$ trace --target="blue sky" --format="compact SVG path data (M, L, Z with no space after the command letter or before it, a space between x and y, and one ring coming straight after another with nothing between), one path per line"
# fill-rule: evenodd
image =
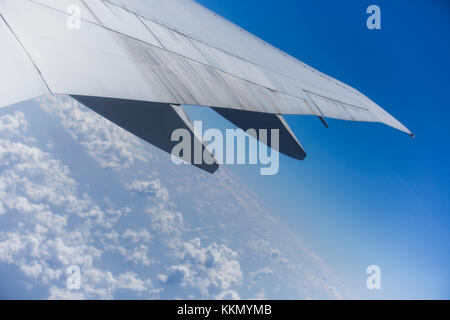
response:
M326 129L317 118L306 116L285 117L309 155L303 162L282 156L278 175L262 177L258 166L222 166L214 176L190 166L174 166L169 155L129 134L68 97L56 96L31 100L0 110L0 298L107 299L111 298L172 299L255 298L288 299L323 298L441 298L450 298L449 208L449 108L450 4L444 0L366 2L361 0L333 1L198 0L204 5L306 63L360 90L416 133L414 141L405 134L383 125L328 120L330 128ZM186 107L193 120L204 119L204 127L230 128L230 124L208 108ZM383 30L371 31L366 28L366 8L373 3L381 6ZM374 264L382 267L381 292L366 289L366 267ZM82 275L82 286L75 291L67 287L65 270L68 265L79 265Z
M417 137L413 140L406 135L379 124L353 123L329 120L330 129L325 129L317 118L292 116L286 118L308 153L307 160L300 162L282 157L279 174L272 177L260 177L257 168L242 167L233 169L246 178L248 182L299 235L312 248L336 271L358 296L372 298L450 298L449 202L450 176L449 126L450 102L448 95L450 88L450 5L446 0L422 1L306 1L286 0L274 1L254 0L199 0L202 4L304 62L360 90L406 125ZM380 265L382 272L382 291L370 292L365 287L366 267L372 264ZM381 8L382 30L367 30L365 8L375 3ZM195 118L207 118L210 126L229 126L212 112L194 109L190 114Z

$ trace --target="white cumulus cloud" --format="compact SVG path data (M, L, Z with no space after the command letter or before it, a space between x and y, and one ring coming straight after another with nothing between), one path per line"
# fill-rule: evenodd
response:
M228 290L233 285L240 285L243 278L243 276L238 259L238 254L226 246L213 243L206 247L202 247L200 238L196 238L184 243L181 249L181 264L175 265L169 268L167 274L158 277L167 283L178 284L182 286L190 286L199 289L202 295L206 297L209 295L211 290L216 291Z

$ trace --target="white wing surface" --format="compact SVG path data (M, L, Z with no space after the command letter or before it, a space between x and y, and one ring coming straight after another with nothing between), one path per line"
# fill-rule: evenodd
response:
M272 124L282 124L279 115L286 114L310 115L355 121L380 122L412 135L410 131L392 116L358 91L306 65L245 31L195 2L189 0L0 0L0 68L0 107L48 93L95 97L179 105L195 105L251 112L255 112L255 118L262 114L273 114ZM293 143L289 148L301 148L300 143ZM79 24L74 23L78 17L74 12L81 14ZM230 118L238 118L227 112Z

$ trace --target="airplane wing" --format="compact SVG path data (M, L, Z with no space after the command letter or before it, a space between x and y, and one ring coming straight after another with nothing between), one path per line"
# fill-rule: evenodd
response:
M412 135L410 131L392 116L360 92L306 65L191 0L0 0L0 107L45 94L66 94L77 98L95 111L102 108L107 100L89 98L117 99L114 110L103 116L111 120L122 116L121 126L130 131L133 124L123 115L134 110L129 101L148 102L148 107L165 105L171 117L180 117L179 113L173 112L173 105L196 105L210 107L242 128L282 128L286 138L279 151L302 160L306 154L281 115L285 114L308 115L355 121L380 122ZM140 138L150 142L163 139L150 139L148 135L159 135L155 130ZM168 146L156 145L164 150ZM189 120L181 119L181 124Z

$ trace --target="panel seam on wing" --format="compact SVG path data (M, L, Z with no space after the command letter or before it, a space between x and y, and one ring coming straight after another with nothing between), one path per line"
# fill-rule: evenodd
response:
M160 47L146 41L113 29L102 24L87 20L84 18L80 18L81 20L109 31L126 37L153 47L163 50L205 66L214 70L222 72L233 77L268 90L283 94L289 97L303 100L306 104L307 100L303 97L289 93L283 90L271 88L241 77L237 75L211 65L206 64L202 62L162 47ZM197 39L175 29L172 29L163 24L158 21L142 16L142 18L147 19L185 36L189 39L201 42L201 43L218 50L226 54L228 53L222 50L208 44L203 41ZM295 82L301 82L301 81L263 67L237 56L229 54L236 58L268 71L277 73L279 75ZM27 0L36 5L45 7L61 14L69 16L68 13L34 0ZM105 2L139 16L137 13L106 0ZM37 66L36 67L44 81L45 81ZM162 42L154 35L158 42ZM305 90L302 86L300 90ZM336 100L342 103L347 104L347 103ZM324 90L321 87L317 89ZM311 86L316 87L312 83ZM312 92L310 93L317 94Z
M49 86L42 74L39 68L19 38L10 25L2 14L0 14L1 19L2 19L9 30L25 53L35 68L40 77L50 94L53 94L52 91Z
M221 48L219 48L205 41L183 31L178 30L178 28L163 22L153 17L150 17L146 11L147 16L137 10L132 10L129 5L119 0L116 0L122 4L120 5L109 0L102 0L112 5L142 17L169 29L208 46L229 55L242 60L246 62L259 67L276 73L289 79L293 79L291 77L283 73L265 67L229 52ZM268 46L275 50L280 54L302 65L302 67L317 74L328 81L333 83L341 87L349 92L360 96L362 95L359 91L332 77L327 75L316 69L295 58L247 31L230 21L207 8L200 5L208 11L214 14L235 28Z

